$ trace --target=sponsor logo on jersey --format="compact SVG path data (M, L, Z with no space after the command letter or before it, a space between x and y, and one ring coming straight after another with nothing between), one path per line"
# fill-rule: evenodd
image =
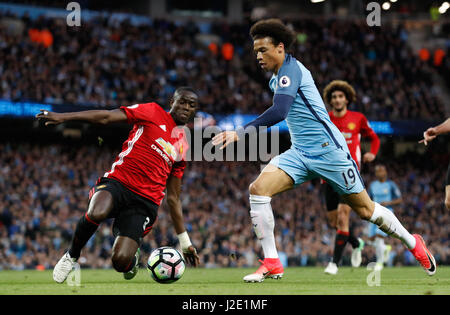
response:
M154 150L168 163L169 167L172 167L172 161L170 159L159 147L152 143L151 148Z
M346 140L353 138L352 137L352 133L344 132L342 132L342 134Z
M168 156L169 156L174 160L178 159L177 158L177 152L174 146L169 142L168 142L161 138L158 138L156 141L161 147Z

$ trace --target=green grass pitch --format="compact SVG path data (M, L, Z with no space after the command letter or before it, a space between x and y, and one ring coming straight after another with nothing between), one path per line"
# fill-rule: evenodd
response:
M379 286L369 286L366 281L370 273L364 266L357 269L341 267L337 276L324 275L322 267L300 267L298 268L286 268L284 278L280 280L267 279L262 283L244 283L241 278L255 269L249 269L227 268L223 269L188 268L182 278L178 282L170 284L159 284L153 281L145 269L140 269L139 274L131 281L124 280L122 275L112 270L81 270L81 286L70 286L66 283L58 284L52 281L52 271L0 271L0 294L19 295L50 295L54 294L83 295L99 294L104 295L124 295L128 294L139 295L310 295L355 295L362 294L367 295L378 294L389 295L393 294L397 295L450 294L450 267L438 267L437 273L433 277L429 277L420 267L405 267L385 268L379 275Z

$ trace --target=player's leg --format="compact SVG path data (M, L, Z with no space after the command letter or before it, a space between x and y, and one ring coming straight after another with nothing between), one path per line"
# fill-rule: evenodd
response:
M353 194L343 195L343 198L360 217L361 219L372 222L380 228L385 233L399 239L410 249L415 248L415 239L403 226L393 213L388 209L372 201L366 191L365 189L362 192Z
M158 206L149 200L137 195L131 191L125 190L123 195L124 199L124 207L119 210L113 224L113 234L116 238L112 249L112 264L115 270L123 273L126 280L131 280L137 275L138 271L140 251L139 248L143 238L150 232L156 219Z
M253 274L244 277L244 281L249 282L261 282L267 277L275 278L277 279L282 277L284 271L278 256L274 233L275 222L271 204L271 200L272 196L289 189L293 187L293 181L285 172L273 165L269 163L255 181L251 183L249 188L250 198L250 215L254 231L262 247L264 255L264 260L260 268Z
M335 247L335 260L340 261L343 253L343 251L347 242L351 244L352 248L351 262L352 266L356 268L359 267L362 261L362 250L364 247L364 242L362 239L354 237L353 231L350 225L350 217L351 209L346 203L340 202L338 206L337 215L337 237L336 239L340 238L340 242L336 242Z
M341 195L345 203L349 205L363 220L369 221L377 225L381 230L389 235L401 240L421 264L429 275L434 274L436 269L434 258L427 249L422 238L418 235L411 235L403 226L394 214L388 209L379 204L372 201L364 188L364 185L358 169L355 163L348 152L340 149L322 155L319 159L314 159L313 172L315 172L325 180L332 185L335 190Z
M384 263L384 253L386 245L385 246L384 238L381 236L377 235L375 238L374 245L375 245L376 263L376 270L380 270L383 269Z
M282 277L284 271L281 263L278 257L274 233L275 222L271 204L271 199L274 195L293 188L295 184L300 183L303 178L307 173L306 168L300 169L299 167L302 163L298 161L298 155L291 149L274 158L263 170L256 180L249 185L250 199L250 215L255 234L260 241L264 254L264 260L258 270L254 273L244 277L244 281L249 282L262 282L266 277L270 277L278 279Z
M334 245L333 258L332 262L328 264L327 268L325 269L325 273L330 274L337 274L339 264L342 258L343 252L349 238L349 230L348 225L349 215L347 211L348 206L343 203L338 203L336 214L337 218L336 223L336 234L335 241ZM339 202L339 196L336 192L337 197Z
M324 186L324 192L325 200L327 211L327 215L328 223L333 229L337 229L338 210L337 210L339 202L340 197L327 182L322 186ZM340 260L340 256L335 254L340 250L335 248L338 246L341 246L343 241L341 236L337 233L336 233L334 246L333 257L332 261L330 261L324 271L324 273L332 275L336 275L338 271L338 264Z
M377 203L372 201L365 190L361 192L352 194L342 195L347 204L363 219L371 222L377 225L379 229L389 235L402 241L421 264L429 275L433 275L436 270L436 266L435 259L426 247L422 237L416 234L414 235L410 234L403 226L394 214L388 209Z
M125 236L118 236L115 240L112 250L112 254L111 258L114 269L119 272L126 273L130 271L138 265L139 255L138 251L139 247L139 243L135 240L129 237Z
M114 206L113 197L110 191L102 190L96 192L92 197L89 204L88 212L80 218L75 230L69 250L69 253L72 258L78 259L82 249L90 238L96 231L100 223L107 219L111 212Z
M108 217L113 208L113 195L108 191L102 190L94 193L90 201L88 211L86 214L81 217L77 224L69 249L58 262L55 266L53 272L53 279L59 283L63 283L71 271L75 263L79 257L82 249L96 231L100 223Z

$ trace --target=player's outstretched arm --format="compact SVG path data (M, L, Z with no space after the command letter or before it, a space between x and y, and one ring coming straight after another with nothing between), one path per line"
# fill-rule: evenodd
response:
M44 121L46 126L51 125L57 125L67 121L83 121L95 124L106 124L118 122L127 122L127 117L124 111L118 109L113 110L92 110L76 112L58 113L45 110L40 110L40 113L36 115L37 119Z
M180 197L181 189L181 178L171 175L167 181L167 203L169 207L170 214L175 228L185 260L193 266L195 267L199 265L199 257L197 253L196 249L192 244L190 240L186 230L184 226L184 220L181 203Z
M257 130L259 126L264 126L268 128L286 119L292 104L294 101L294 97L287 95L282 94L278 95L276 94L274 97L274 101L272 106L262 114L252 121L244 126L243 132L249 127L252 126ZM222 145L219 149L223 149L230 144L234 142L239 141L239 137L238 132L234 131L225 131L213 137L212 144L215 145Z
M424 132L423 136L424 138L418 143L423 143L426 145L433 140L439 135L443 134L448 133L450 132L450 118L449 118L441 124L437 126L429 128Z

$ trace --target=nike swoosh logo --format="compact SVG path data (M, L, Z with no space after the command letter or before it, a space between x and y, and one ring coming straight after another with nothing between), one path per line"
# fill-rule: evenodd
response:
M433 272L435 271L436 267L431 258L428 254L426 251L426 253L427 257L430 263L430 268L427 269L428 271Z
M271 268L271 269L264 273L263 272L263 276L264 278L270 274L270 272L275 268Z

